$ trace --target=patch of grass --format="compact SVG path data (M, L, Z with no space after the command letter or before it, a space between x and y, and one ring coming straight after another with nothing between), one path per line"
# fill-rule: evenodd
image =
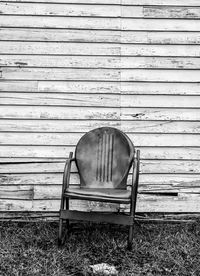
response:
M95 225L97 224L75 224L71 233L64 247L58 249L57 242L58 224L45 222L29 223L4 222L0 224L0 276L19 276L34 275L43 276L90 275L88 266L91 264L95 264L104 262L115 266L121 276L140 275L150 276L155 275L167 275L196 276L200 275L200 227L199 223L191 225L147 224L136 225L134 232L133 248L130 252L126 248L126 244L128 229L127 227L110 226L105 224Z

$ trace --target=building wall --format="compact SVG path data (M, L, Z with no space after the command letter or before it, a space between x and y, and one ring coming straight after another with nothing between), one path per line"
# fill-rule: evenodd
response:
M69 152L73 150L79 138L87 131L100 126L114 126L127 133L141 153L140 193L137 208L137 212L198 212L200 208L200 141L199 137L200 99L200 6L198 0L64 0L39 0L23 1L7 0L0 3L0 163L0 217L15 217L24 212L30 216L57 216L64 164ZM91 210L102 209L119 209L118 205L76 202L72 202L72 207ZM71 183L76 186L79 181L74 167Z

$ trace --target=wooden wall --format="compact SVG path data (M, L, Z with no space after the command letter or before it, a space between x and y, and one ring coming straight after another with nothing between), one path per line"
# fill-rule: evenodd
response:
M83 133L96 127L105 126L114 126L126 132L133 141L136 147L141 149L142 162L137 212L198 212L200 208L200 141L199 137L200 119L200 4L199 0L30 0L9 0L0 2L0 160L0 217L20 217L23 213L29 216L56 216L58 211L64 161ZM126 210L123 206L93 203L73 202L72 206L83 209L95 210L101 208L108 210L112 208ZM71 180L72 184L79 184L75 168Z

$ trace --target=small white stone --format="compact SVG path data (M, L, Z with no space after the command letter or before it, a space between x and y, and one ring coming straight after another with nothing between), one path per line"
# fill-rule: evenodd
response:
M94 275L98 275L117 276L118 274L118 272L114 266L109 265L105 263L101 263L101 264L90 265L90 268L92 268Z

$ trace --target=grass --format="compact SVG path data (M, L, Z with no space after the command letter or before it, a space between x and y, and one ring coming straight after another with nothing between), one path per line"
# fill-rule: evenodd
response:
M136 225L132 251L126 251L126 242L128 229L125 227L120 227L105 225L100 225L90 224L82 225L76 224L68 240L63 248L57 248L57 240L58 224L46 222L28 223L4 222L0 224L0 275L4 276L46 275L50 276L83 275L91 275L88 268L90 264L95 264L104 262L115 266L121 276L130 275L143 275L147 276L158 275L179 275L183 276L196 275L200 275L200 227L199 223L191 225L181 224L177 225L161 224L142 224Z

